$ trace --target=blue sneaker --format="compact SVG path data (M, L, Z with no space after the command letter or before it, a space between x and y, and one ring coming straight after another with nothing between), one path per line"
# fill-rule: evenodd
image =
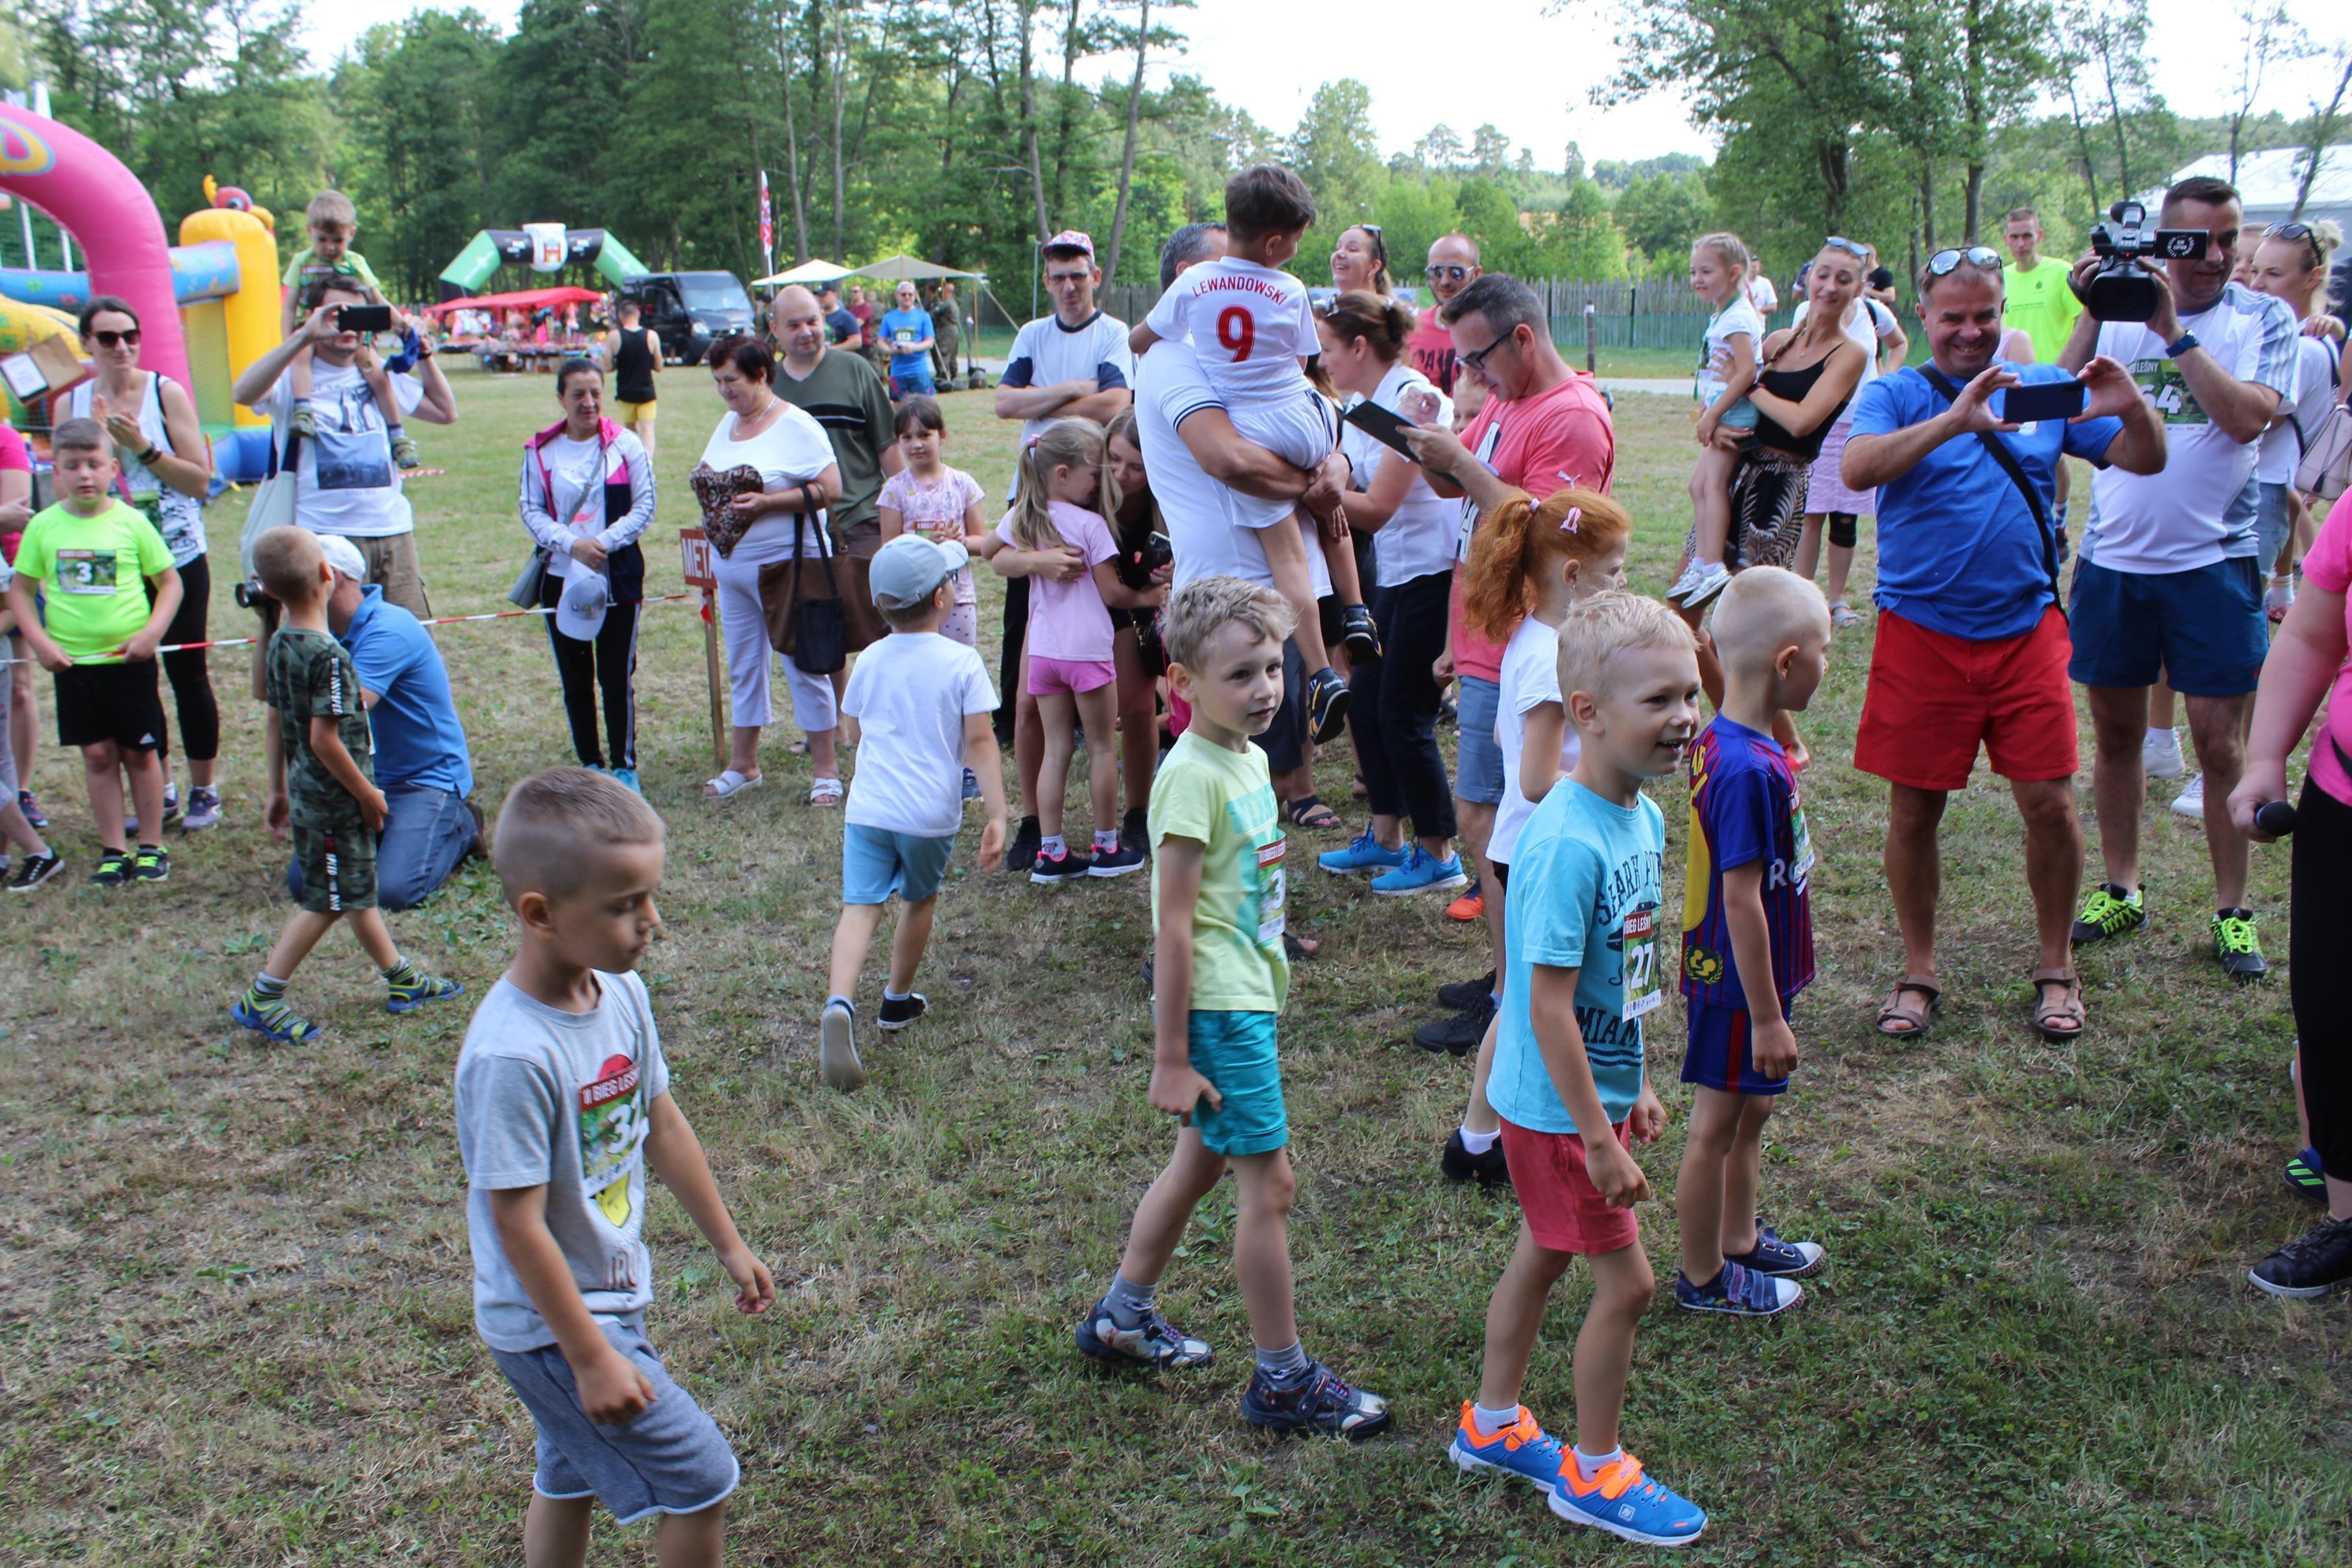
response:
M1590 1483L1583 1480L1573 1455L1564 1458L1558 1488L1550 1493L1549 1505L1553 1512L1570 1521L1594 1526L1625 1541L1674 1549L1689 1544L1702 1533L1707 1519L1702 1509L1644 1476L1640 1461L1628 1453L1603 1467Z
M982 800L982 793L975 774L971 768L964 768L962 774L961 800L967 801Z
M1155 1307L1134 1329L1121 1329L1112 1316L1107 1301L1098 1301L1075 1327L1076 1349L1090 1358L1103 1363L1160 1370L1181 1370L1213 1364L1215 1356L1211 1346L1175 1329Z
M1318 855L1318 864L1322 870L1338 874L1388 872L1405 866L1409 857L1408 850L1402 846L1393 849L1380 844L1369 828L1345 848Z
M1392 1416L1385 1398L1350 1385L1318 1362L1311 1364L1302 1380L1280 1385L1263 1370L1255 1371L1241 1400L1242 1413L1249 1424L1276 1432L1312 1431L1361 1441L1388 1427Z
M612 770L612 776L632 792L642 796L642 790L636 769L633 768L616 768Z
M1562 1447L1543 1430L1525 1406L1518 1406L1516 1423L1482 1440L1477 1434L1473 1402L1465 1401L1448 1454L1456 1467L1465 1471L1494 1470L1526 1479L1549 1497L1558 1491L1562 1466L1571 1463Z
M1458 853L1440 861L1429 855L1417 842L1411 844L1405 862L1394 870L1372 879L1371 891L1380 895L1404 895L1436 890L1449 890L1466 885L1468 879L1463 869Z
M410 980L388 981L385 1009L393 1014L404 1014L433 1002L454 998L464 994L465 988L462 983L425 974L417 970Z
M1720 1275L1704 1287L1692 1284L1678 1270L1674 1285L1677 1304L1686 1310L1750 1317L1769 1317L1795 1305L1803 1297L1802 1288L1790 1280L1774 1277L1727 1259Z
M258 998L249 992L232 1006L232 1021L279 1043L303 1044L321 1033L320 1027L297 1012L281 998Z
M1825 1249L1815 1242L1786 1242L1769 1226L1759 1220L1757 1226L1757 1246L1748 1253L1727 1257L1727 1261L1736 1262L1751 1272L1781 1278L1799 1279L1813 1277L1826 1266Z

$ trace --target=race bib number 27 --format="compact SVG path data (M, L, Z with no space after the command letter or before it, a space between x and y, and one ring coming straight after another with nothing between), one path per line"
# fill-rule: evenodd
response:
M1656 911L1653 907L1628 911L1624 915L1622 935L1624 971L1621 1019L1631 1021L1661 1006L1664 996L1657 962Z

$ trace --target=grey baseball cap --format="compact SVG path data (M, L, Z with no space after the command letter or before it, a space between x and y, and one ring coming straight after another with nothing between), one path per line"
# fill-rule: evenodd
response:
M877 605L888 609L901 609L926 601L950 576L968 564L971 553L961 541L936 541L919 534L902 534L884 544L873 558L869 570L869 586Z

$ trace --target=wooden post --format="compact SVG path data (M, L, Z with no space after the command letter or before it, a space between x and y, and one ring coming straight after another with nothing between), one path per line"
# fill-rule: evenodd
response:
M1586 353L1586 369L1589 375L1597 375L1595 305L1588 300L1584 305L1583 315Z
M722 702L722 677L718 648L715 564L707 535L699 528L680 529L681 560L685 582L700 590L706 663L706 675L715 767L723 770L730 760L730 728Z

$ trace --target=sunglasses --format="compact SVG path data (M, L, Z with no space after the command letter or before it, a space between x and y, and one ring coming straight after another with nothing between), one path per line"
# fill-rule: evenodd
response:
M2004 267L2004 259L2000 254L1983 246L1940 250L1931 256L1927 264L1929 276L1939 277L1948 275L1965 260L1969 265L1982 270L1999 270Z
M2317 231L2310 225L2298 220L2269 225L2264 231L2264 238L2303 243L2309 247L2315 266L2324 259L2325 254Z
M100 329L94 330L90 335L100 347L109 350L120 347L135 347L139 345L142 336L140 328L133 328L125 330Z
M1843 236L1830 235L1823 242L1824 248L1833 248L1849 254L1858 258L1867 259L1872 253L1870 246Z
M1474 370L1483 371L1485 361L1488 356L1514 339L1516 331L1514 328L1504 332L1484 348L1474 352L1457 355L1457 363L1469 365Z
M1433 264L1427 267L1425 270L1427 277L1433 282L1443 278L1459 281L1467 277L1469 268L1457 265Z

